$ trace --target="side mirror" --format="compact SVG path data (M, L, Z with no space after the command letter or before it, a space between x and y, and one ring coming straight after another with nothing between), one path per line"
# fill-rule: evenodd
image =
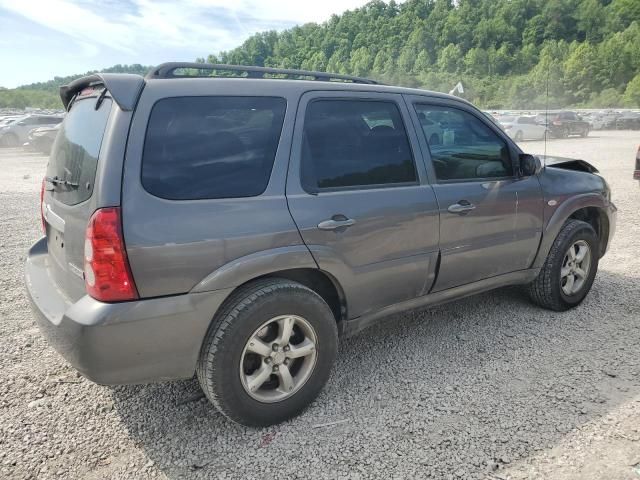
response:
M520 176L525 177L529 177L537 174L541 171L542 167L541 161L538 157L528 154L519 154L519 170Z

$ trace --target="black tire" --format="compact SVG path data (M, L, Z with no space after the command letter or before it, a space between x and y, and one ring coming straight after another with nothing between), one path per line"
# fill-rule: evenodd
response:
M4 135L0 141L0 144L5 147L11 147L11 148L19 146L19 142L18 138L15 134L9 133L8 133Z
M582 221L571 219L565 223L553 244L542 268L535 280L528 285L528 292L532 301L541 307L556 311L565 311L579 305L584 299L590 290L597 272L599 257L599 241L596 233L591 225ZM572 295L566 295L562 288L561 279L561 270L565 255L571 246L580 239L589 244L591 260L587 277L579 291Z
M587 137L589 135L589 131L590 131L589 127L585 127L585 128L582 133L581 136L583 137Z
M208 331L202 346L196 370L197 376L204 393L220 412L233 421L247 426L262 427L276 424L298 415L317 397L327 381L336 357L338 338L336 321L329 306L318 294L301 284L284 279L265 279L248 284L232 294L215 317ZM275 403L263 403L251 397L244 388L240 376L240 364L244 348L252 334L265 322L280 315L297 315L306 319L314 329L317 337L315 365L308 380L293 395Z
M570 131L568 127L563 127L560 134L561 138L568 138L570 135Z

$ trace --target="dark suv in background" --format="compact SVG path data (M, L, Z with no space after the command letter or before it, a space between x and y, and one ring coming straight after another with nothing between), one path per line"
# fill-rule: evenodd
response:
M197 377L207 397L230 419L248 425L269 425L295 416L314 400L329 377L340 336L350 335L393 313L436 304L507 285L525 284L534 303L559 312L576 306L586 297L615 228L616 211L607 185L592 166L580 160L545 158L544 162L523 152L498 126L465 100L435 92L381 85L367 79L316 72L198 64L164 64L146 75L100 74L84 77L60 89L67 114L55 142L42 186L41 205L44 236L30 249L26 263L26 284L41 329L58 351L86 377L103 384L137 383Z
M552 136L559 138L566 138L572 135L579 135L583 137L588 136L591 127L590 124L576 113L571 111L561 111L559 112L549 112L546 114L539 114L536 118L536 122L542 125L546 125Z

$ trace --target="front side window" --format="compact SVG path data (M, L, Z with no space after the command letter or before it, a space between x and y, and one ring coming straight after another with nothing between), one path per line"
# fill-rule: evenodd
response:
M413 158L405 129L399 109L395 103L386 101L328 99L312 101L307 107L304 124L302 155L302 184L307 192L315 192L319 190L370 187L387 185L417 183L417 176Z
M250 197L262 194L266 189L271 173L282 128L286 106L286 99L273 97L245 97L214 96L210 97L177 97L160 100L153 107L148 124L144 147L142 165L142 184L148 192L161 198L180 200Z
M432 161L438 181L465 181L479 179L509 177L513 175L513 171L507 143L485 124L473 115L463 110L448 107L417 104L415 106L418 118L423 116L435 122L437 128L425 137L429 146Z

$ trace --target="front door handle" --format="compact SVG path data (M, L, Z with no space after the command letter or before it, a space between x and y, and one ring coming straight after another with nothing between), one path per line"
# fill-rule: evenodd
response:
M453 204L448 207L448 211L452 213L463 214L467 213L472 210L473 210L477 207L468 201L462 200L457 203Z
M336 215L331 219L323 221L318 224L318 228L321 230L333 230L354 225L357 222L353 219L350 219L341 215Z

